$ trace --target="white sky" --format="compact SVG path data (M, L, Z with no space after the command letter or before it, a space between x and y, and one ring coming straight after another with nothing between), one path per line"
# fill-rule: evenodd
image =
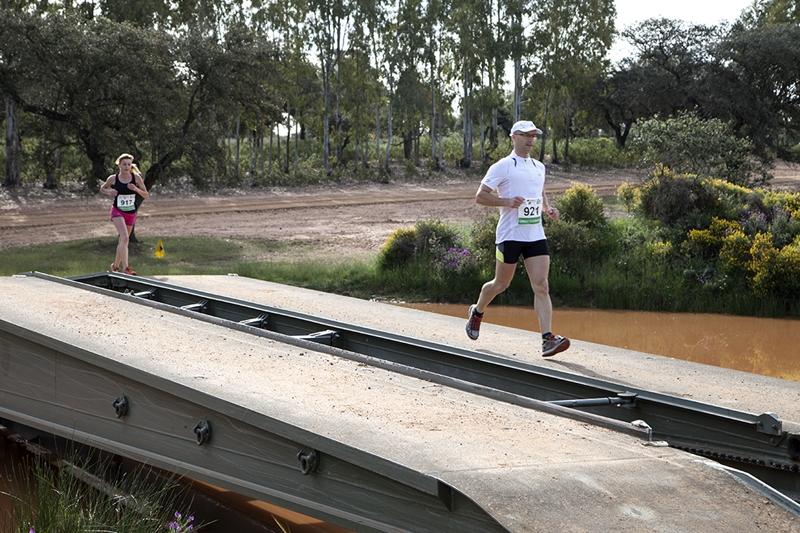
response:
M616 8L617 12L616 27L618 32L649 18L662 18L678 19L695 24L716 25L722 22L732 22L737 19L743 10L753 4L751 0L673 0L669 1L643 0L616 0ZM627 43L618 38L610 50L609 57L615 62L630 54Z

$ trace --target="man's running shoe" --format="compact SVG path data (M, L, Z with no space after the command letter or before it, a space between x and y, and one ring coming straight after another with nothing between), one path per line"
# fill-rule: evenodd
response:
M115 263L112 263L109 268L109 271L112 272L118 272L119 269Z
M564 351L570 347L570 341L568 338L561 336L551 334L543 339L542 344L542 357L550 357Z
M466 324L466 333L469 338L473 340L477 340L479 336L480 331L480 327L483 316L483 314L479 314L476 310L476 305L472 304L469 308L468 315L468 320Z
M130 275L137 275L137 273L129 266L128 266L124 269L124 273Z

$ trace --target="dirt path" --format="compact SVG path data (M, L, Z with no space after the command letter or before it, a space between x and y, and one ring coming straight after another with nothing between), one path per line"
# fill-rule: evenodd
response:
M313 245L314 254L326 257L370 255L379 249L391 232L400 227L411 226L420 220L435 219L453 223L466 223L485 215L487 209L474 205L473 198L479 179L416 183L364 184L296 189L277 189L225 196L160 194L155 190L140 212L137 228L137 235L194 236L270 240ZM114 235L113 228L107 218L109 199L105 197L74 198L52 197L6 197L0 198L0 249ZM547 192L552 195L565 191L575 180L592 185L599 194L611 195L622 182L636 179L631 173L605 172L553 173L548 176ZM781 183L798 184L800 177L796 171L775 178Z

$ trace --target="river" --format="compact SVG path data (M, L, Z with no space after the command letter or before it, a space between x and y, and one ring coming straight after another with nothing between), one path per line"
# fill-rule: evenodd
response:
M800 382L800 319L779 319L710 314L653 312L559 308L554 311L554 331L569 338L671 357ZM491 305L487 310L483 324L492 323L511 327L538 331L538 322L533 308ZM457 317L466 317L467 306L450 304L407 304L411 308Z

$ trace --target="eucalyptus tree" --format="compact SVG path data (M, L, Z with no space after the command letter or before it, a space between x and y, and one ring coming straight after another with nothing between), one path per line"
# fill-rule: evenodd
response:
M499 110L503 105L505 97L504 84L505 64L510 55L510 50L506 39L510 36L506 31L508 23L504 9L504 0L486 0L482 3L480 16L485 20L481 26L483 30L478 34L481 41L480 48L484 50L481 59L481 69L482 85L477 103L479 116L478 122L481 129L480 139L481 159L485 157L485 142L488 136L491 150L497 146L497 134Z
M305 22L304 26L310 38L311 43L318 57L322 81L323 100L322 139L323 165L327 174L331 174L332 170L330 162L330 122L337 96L334 92L337 88L336 79L339 60L346 51L346 37L351 20L352 0L305 0L304 6Z
M483 6L482 0L462 0L449 5L449 16L446 23L447 36L445 41L450 49L451 69L454 76L460 78L461 90L461 104L463 143L463 155L459 165L465 168L471 167L472 160L473 123L472 119L473 105L473 93L475 85L478 80L478 70L481 59L485 53L482 49L484 31Z
M283 115L265 116L270 133L270 173L272 169L273 155L272 144L275 131L278 128L278 152L280 152L280 125L284 119L287 134L285 152L284 169L288 171L290 164L290 142L292 126L295 130L295 159L299 158L299 137L305 137L308 124L321 133L322 110L320 106L322 91L317 70L311 62L311 57L307 53L309 34L305 23L307 15L306 7L303 2L258 2L251 18L256 31L269 41L273 42L280 55L280 59L277 64L279 75L274 77L270 82L282 103Z
M350 42L349 51L342 64L342 102L348 118L348 127L354 138L355 159L365 167L369 165L369 146L368 139L373 124L375 109L380 106L382 88L380 78L380 70L371 63L374 52L373 32L377 31L381 7L380 3L370 0L356 0L352 29L348 37Z
M402 138L404 157L410 159L413 151L415 161L419 163L419 138L421 134L421 125L427 113L428 89L424 83L424 74L419 67L423 62L423 51L426 45L426 40L423 34L423 20L426 14L424 6L417 0L400 1L397 15L396 38L397 46L393 47L393 56L398 65L399 73L392 108L392 116L396 118L397 129Z
M438 114L442 112L441 93L441 81L440 66L442 62L442 45L443 22L446 5L445 0L428 0L425 7L425 13L421 21L421 35L426 39L422 49L422 56L427 69L427 77L429 86L430 100L429 130L431 151L430 157L431 161L431 167L435 170L442 170L441 156L438 146L437 109L437 101L440 101Z
M522 58L526 56L530 49L530 38L525 36L525 25L529 20L528 12L534 7L529 0L498 0L498 8L502 15L503 23L500 27L501 31L501 40L508 55L513 61L513 89L512 118L514 122L520 120L522 109L522 91L523 65Z
M541 0L537 5L537 11L533 26L534 53L539 67L548 81L545 97L545 112L542 125L545 132L540 148L540 158L544 157L544 144L550 119L549 114L553 96L559 93L568 97L580 79L585 79L587 70L598 72L602 69L604 59L611 45L614 33L614 20L616 13L614 0Z
M4 187L12 188L20 185L20 156L22 152L18 124L17 102L9 95L4 93L5 115L5 175L3 182ZM4 19L13 12L25 11L36 8L36 2L28 0L0 0L0 19ZM0 48L0 70L10 60L3 52L3 48Z

